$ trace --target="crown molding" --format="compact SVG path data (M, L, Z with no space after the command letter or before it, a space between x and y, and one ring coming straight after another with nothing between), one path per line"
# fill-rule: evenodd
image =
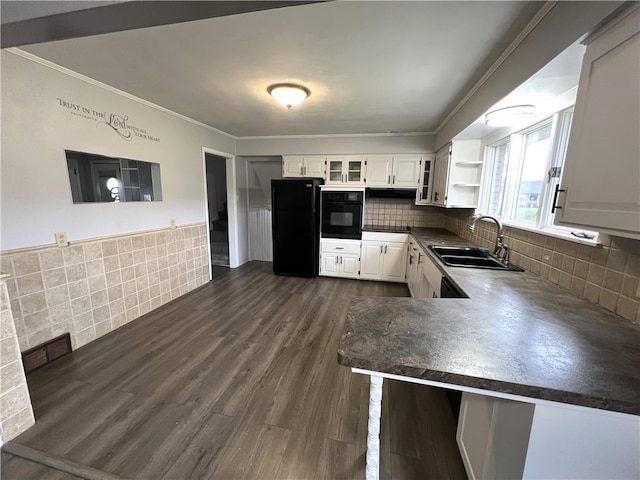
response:
M116 88L71 70L49 61L25 51L15 47L11 47L3 50L39 64L46 67L94 86L110 92L172 116L209 130L237 141L238 138L228 133L168 109Z

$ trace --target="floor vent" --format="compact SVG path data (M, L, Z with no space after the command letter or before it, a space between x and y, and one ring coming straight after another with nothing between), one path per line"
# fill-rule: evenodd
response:
M71 342L69 333L66 333L30 349L22 353L22 359L26 374L27 374L71 352Z

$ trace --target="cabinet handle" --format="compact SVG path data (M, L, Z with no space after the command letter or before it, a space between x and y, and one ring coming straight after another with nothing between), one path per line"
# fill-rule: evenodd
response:
M300 168L300 173L302 177L304 174L304 168L302 165Z
M304 173L306 177L307 174L307 166L304 166Z
M393 177L393 182L391 183L395 184L395 174Z
M420 191L419 196L419 201L423 200L422 199L422 194Z
M386 255L387 251L387 245L384 245L384 252Z
M388 178L388 184L391 184L391 175L389 175Z
M413 256L411 255L409 255L409 263L410 265L413 264Z
M344 247L335 247L336 250L344 250Z
M344 263L343 262L343 258L344 257L340 256L340 264Z
M434 201L437 202L438 200L438 196L439 196L438 192L435 192L434 197Z
M384 246L380 245L380 253L383 254L383 247Z
M554 197L553 199L551 213L553 214L558 209L562 209L562 206L558 206L557 204L557 200L560 192L564 192L567 190L563 189L559 189L560 185L556 183Z
M421 264L421 260L422 254L421 252L418 252L418 264Z

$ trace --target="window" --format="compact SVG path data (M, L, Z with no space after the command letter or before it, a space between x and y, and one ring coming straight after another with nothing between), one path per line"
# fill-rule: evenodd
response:
M559 184L568 142L569 130L573 113L573 107L557 113L553 116L485 147L485 163L479 207L478 211L500 218L504 223L525 229L542 230L562 235L572 235L583 238L597 239L597 232L582 232L586 237L567 228L555 226L553 222L554 216L551 212L554 193Z

